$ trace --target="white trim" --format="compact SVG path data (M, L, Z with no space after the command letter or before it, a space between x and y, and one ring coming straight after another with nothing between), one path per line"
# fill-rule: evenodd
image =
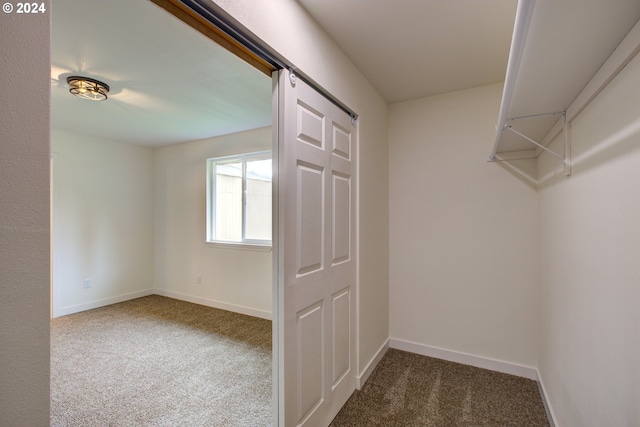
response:
M284 413L280 411L282 397L284 393L281 386L281 375L284 371L282 366L284 357L281 350L283 317L282 313L284 305L280 298L282 294L280 286L281 271L280 264L282 259L281 250L282 237L280 224L282 213L279 194L280 182L280 164L281 158L279 133L282 128L280 121L280 96L279 80L280 70L272 71L272 160L273 164L272 179L272 244L273 248L272 261L272 381L272 426L278 426L280 419L284 419Z
M158 295L206 306L234 312L268 320L272 320L272 313L267 311L226 303L220 301L159 289L149 289L147 290L135 292L82 304L66 307L55 311L53 317L58 317L102 307L143 297L153 295Z
M537 377L537 382L540 394L550 426L551 427L559 427L553 410L548 399L548 395L541 376L539 371L536 369Z
M356 377L356 386L358 390L361 390L364 385L373 371L377 366L389 348L389 340L386 340L384 344L380 348L372 359L367 365L361 374Z
M184 301L220 309L269 320L272 320L272 313L267 311L252 308L223 302L207 298L199 297L181 293L160 289L155 289L154 293L158 295L164 296Z
M106 306L134 299L151 295L155 293L153 289L147 289L149 290L140 291L94 301L73 306L66 307L54 310L53 318L76 313Z
M360 322L361 309L360 304L361 278L360 269L361 265L360 238L360 126L360 122L356 120L356 136L354 152L356 157L354 158L356 182L355 187L355 210L354 214L355 218L355 294L355 312L352 316L354 320L354 324L355 330L353 338L355 342L356 389L360 390L373 370L369 369L378 356L376 355L364 369L362 374L358 374L360 370L361 345ZM383 345L388 348L388 338ZM373 366L377 365L377 360Z
M271 251L272 240L253 240L245 238L246 232L246 183L247 179L246 163L250 161L268 160L272 160L272 150L262 150L264 151L244 153L221 157L209 158L206 161L206 172L207 176L206 185L206 242L210 245L217 247L233 247L228 245L234 245L236 249L243 249L267 251ZM218 164L227 164L229 163L241 163L242 167L240 175L242 185L241 234L241 241L230 242L214 238L217 221L216 216L216 188L217 170ZM273 171L271 181L263 180L273 183Z
M537 379L537 372L535 368L515 364L503 361L445 349L430 346L413 342L398 339L390 338L389 343L390 348L402 350L431 357L481 368L504 373L535 380Z
M207 241L206 245L211 248L215 248L237 250L247 250L265 252L272 252L272 244L266 244L265 245L259 244L255 244L235 242L217 241Z

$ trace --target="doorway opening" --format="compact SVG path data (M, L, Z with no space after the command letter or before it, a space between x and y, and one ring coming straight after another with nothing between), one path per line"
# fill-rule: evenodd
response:
M54 321L76 317L116 303L119 309L133 305L135 314L150 306L143 318L166 321L179 313L198 312L183 307L180 302L195 303L268 320L273 316L273 251L266 247L256 250L207 242L206 176L207 159L272 151L272 82L271 77L150 2L85 0L81 3L61 0L52 5L52 150L54 154L52 205L52 314ZM124 362L120 369L138 383L146 381L144 372L127 371L143 359L150 363L154 353L114 352L125 344L110 345L104 335L92 335L91 344L100 343L93 357L81 357L88 344L77 348L74 371L86 366L101 368L100 357ZM72 97L67 86L67 77L82 76L106 83L109 89L106 101L89 101ZM117 394L118 386L107 374L98 394L97 409L105 409L104 393ZM197 316L191 321L174 319L174 324L198 333L208 330ZM188 363L215 370L226 364L210 354L208 359ZM93 324L92 332L104 332L108 316ZM272 420L271 390L268 386L267 419ZM176 340L183 328L164 338L167 345ZM222 328L220 335L223 340L237 340ZM162 301L167 308L162 316L155 309ZM245 336L242 345L250 345L257 336ZM261 367L271 379L271 359L268 364ZM193 399L196 392L183 392L182 399ZM128 343L135 347L142 341L131 336ZM248 325L249 319L239 323L252 330L263 328ZM86 374L89 381L97 381L99 375ZM178 396L172 404L162 406L179 408ZM162 387L161 380L148 387ZM172 384L180 396L180 384ZM230 357L246 356L249 350ZM57 355L52 348L52 365ZM52 395L56 380L52 375Z

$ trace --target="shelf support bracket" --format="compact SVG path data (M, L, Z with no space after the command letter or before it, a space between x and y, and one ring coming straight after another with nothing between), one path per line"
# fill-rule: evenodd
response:
M564 162L564 156L561 155L548 148L529 137L518 131L514 129L510 126L506 126L505 129L510 131L518 135L536 146L554 156L558 158Z
M524 134L514 129L509 125L505 126L501 131L508 130L526 140L542 150L563 161L564 175L569 177L571 174L571 151L567 119L566 110L561 113L563 116L563 128L564 150L564 155L559 154L556 152L541 144ZM525 116L521 117L516 117L508 120L514 120L523 118L534 117L532 116ZM560 114L556 112L557 113L547 113L550 115ZM543 116L547 114L539 114ZM495 160L494 158L489 160Z

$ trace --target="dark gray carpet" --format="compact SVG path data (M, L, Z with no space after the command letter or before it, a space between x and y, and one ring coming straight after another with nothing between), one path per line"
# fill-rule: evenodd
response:
M51 426L266 426L272 423L271 321L260 319L158 296L150 296L94 310L53 319L51 323Z
M333 427L381 426L462 427L510 427L515 426L528 427L549 426L541 398L535 381L401 351L390 349L373 372L361 391L356 391L332 422Z

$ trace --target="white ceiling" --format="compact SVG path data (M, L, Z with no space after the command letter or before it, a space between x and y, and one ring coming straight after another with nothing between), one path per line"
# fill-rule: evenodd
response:
M57 0L53 3L52 48L52 128L149 146L160 146L248 130L271 125L271 82L269 78L147 0ZM518 0L298 0L309 12L386 100L391 103L500 82L504 80L516 8ZM536 66L522 65L530 73L518 80L520 85L527 81L534 95L545 85L547 94L565 94L568 100L580 90L638 18L640 5L636 0L587 0L570 0L561 4L542 2L536 7L544 18L538 25L543 41L534 46ZM82 75L104 81L112 88L107 102L89 102L69 95L65 78L71 75ZM577 67L549 66L548 56L564 58ZM536 100L544 99L537 96L525 96L523 113L529 113ZM559 80L557 74L570 73Z
M504 81L517 4L517 0L298 0L389 103L475 87Z
M271 125L271 79L147 0L57 0L53 4L52 33L52 128L147 146L160 146L237 132ZM82 100L69 94L65 78L71 75L80 75L100 80L110 85L109 100L102 102Z
M495 83L504 81L518 0L298 0L388 102L392 103ZM533 17L509 113L509 117L564 111L586 85L640 17L640 0L536 0ZM541 140L560 116L541 116L517 123L521 131L537 140ZM533 148L529 141L510 133L504 133L500 151L517 151Z
M271 125L271 83L270 79L147 0L57 0L53 3L52 40L52 128L148 146L160 146L237 132ZM503 81L517 0L299 0L351 59L388 102L395 102ZM106 102L90 102L69 95L65 78L71 75L80 75L104 81L112 88Z

